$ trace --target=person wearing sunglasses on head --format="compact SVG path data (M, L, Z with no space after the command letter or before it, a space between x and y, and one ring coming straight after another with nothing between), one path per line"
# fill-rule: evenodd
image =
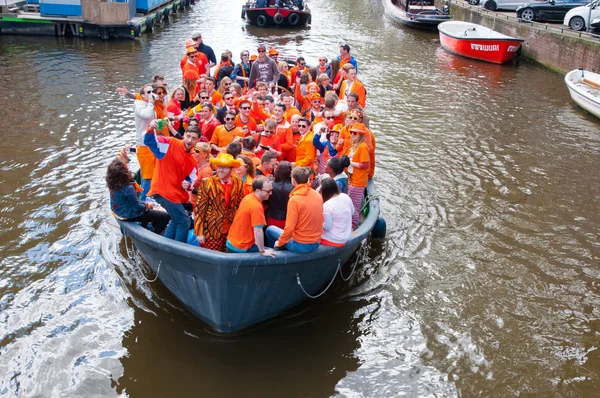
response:
M248 83L248 87L253 88L256 82L264 82L271 86L277 85L280 73L276 61L271 58L267 57L265 45L258 45L258 59L253 64L251 68Z
M197 50L205 55L208 61L206 68L206 74L208 75L212 67L216 65L216 56L212 48L203 42L202 34L199 32L194 32L191 37L195 44Z
M246 92L248 88L248 77L250 73L250 62L249 60L250 56L249 51L245 50L240 53L241 61L240 63L236 64L234 68L229 77L235 82L239 84L243 89L244 92Z
M234 141L235 139L239 139L244 137L244 133L242 129L236 126L235 126L234 122L236 115L234 111L229 110L225 112L224 120L224 124L216 127L210 141L213 150L217 152L223 151L227 145Z
M318 75L325 74L331 79L332 74L332 70L331 65L327 62L327 58L324 56L320 56L318 60L318 65L316 69L317 69Z

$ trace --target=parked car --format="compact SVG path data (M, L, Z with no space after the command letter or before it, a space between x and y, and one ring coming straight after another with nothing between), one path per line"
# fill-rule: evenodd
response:
M591 29L595 32L600 32L600 17L593 19L591 25Z
M497 10L497 9L514 11L515 10L526 1L522 0L484 0L483 5L484 8L493 11Z
M568 26L572 29L577 31L581 31L585 30L588 25L590 18L590 6L592 7L591 12L591 19L593 20L598 17L600 17L600 0L597 0L585 6L575 7L577 8L572 9L565 15L563 23Z
M516 13L518 18L528 22L533 21L551 21L563 22L566 13L574 8L582 6L588 3L589 0L548 0L541 2L532 2L523 4L517 8Z

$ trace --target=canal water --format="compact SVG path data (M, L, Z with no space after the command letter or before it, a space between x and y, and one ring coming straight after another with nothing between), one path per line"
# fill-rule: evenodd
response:
M600 173L600 122L575 107L560 76L525 60L518 67L491 65L456 57L441 49L436 34L396 26L385 18L379 0L326 0L313 2L313 27L295 31L264 30L248 26L239 18L242 1L199 0L192 10L171 19L172 23L133 42L0 36L1 135L0 156L0 395L24 397L91 396L169 397L173 396L242 397L365 397L596 396L600 386ZM260 328L235 336L220 337L185 311L161 284L143 281L153 273L131 254L109 212L104 176L108 162L123 145L134 142L132 102L117 95L116 86L137 87L163 72L171 88L179 82L184 40L198 29L217 54L229 48L238 60L240 51L264 43L286 54L301 54L314 63L320 55L335 56L341 43L349 43L359 63L359 78L368 86L368 112L378 143L376 181L389 231L384 242L373 242L361 256L351 283L337 282L324 298L311 301Z

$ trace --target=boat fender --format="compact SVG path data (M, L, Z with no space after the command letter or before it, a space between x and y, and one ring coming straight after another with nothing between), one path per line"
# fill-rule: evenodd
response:
M371 233L371 237L374 239L384 239L386 234L387 225L385 219L384 219L380 217L376 222Z
M241 16L242 19L244 19L246 14L246 8L244 7L242 7Z
M288 21L290 25L294 26L298 24L300 19L299 15L296 13L290 13L290 14L288 17Z
M153 28L154 22L152 17L147 17L146 20L146 31L151 32Z
M273 19L276 24L280 24L282 23L284 18L282 14L278 12L274 15Z
M170 12L169 8L165 8L163 11L163 15L166 20L168 21L168 17L170 13Z
M265 26L267 22L267 18L263 15L259 15L256 20L257 25L261 27Z
M312 15L309 14L308 18L307 23L308 24L310 25L312 22Z

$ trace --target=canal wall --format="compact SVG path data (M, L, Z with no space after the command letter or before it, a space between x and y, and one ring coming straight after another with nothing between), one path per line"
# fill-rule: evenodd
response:
M600 71L600 36L572 31L568 27L558 24L532 23L521 21L515 17L516 13L504 13L488 11L479 6L472 6L460 1L453 0L450 4L450 14L452 19L480 24L506 35L517 37L524 39L521 55L550 69L560 73L565 74L574 69L581 68L596 72ZM436 5L440 10L443 6L443 0L436 0Z

